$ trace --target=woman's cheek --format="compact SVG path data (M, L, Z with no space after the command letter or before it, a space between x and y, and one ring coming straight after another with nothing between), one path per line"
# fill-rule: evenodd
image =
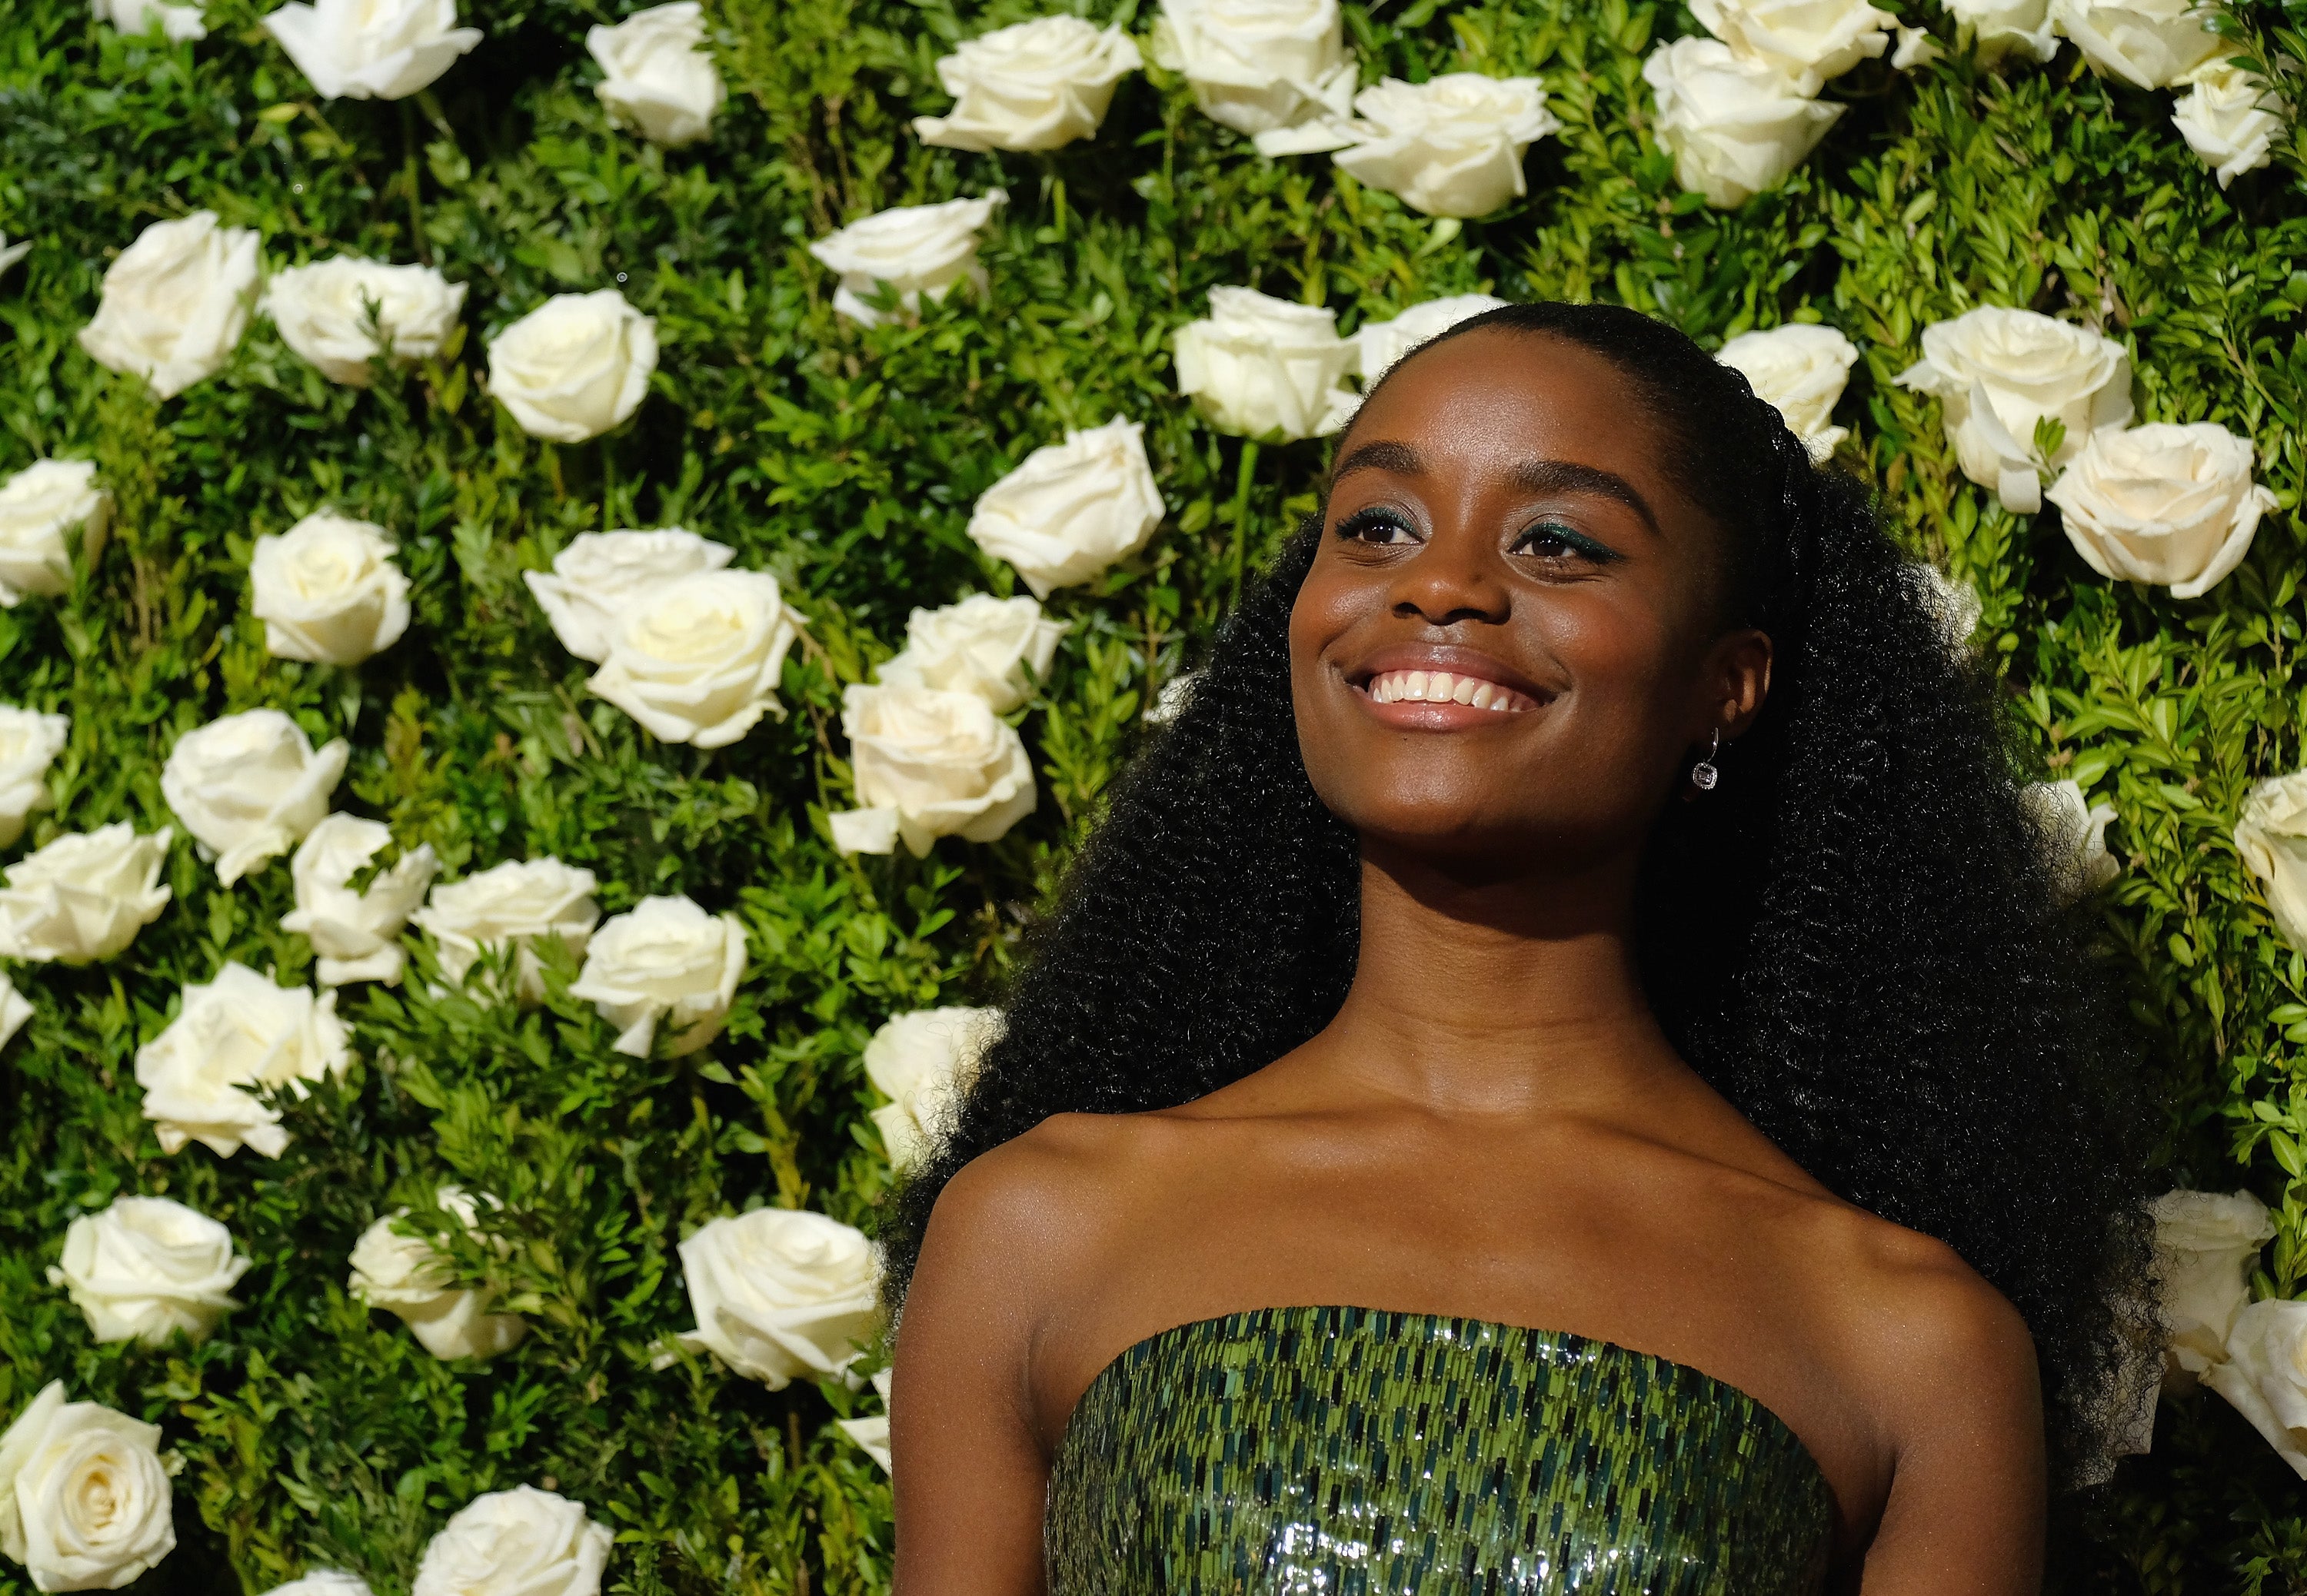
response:
M1692 664L1683 632L1659 607L1636 592L1595 585L1562 589L1539 606L1537 633L1543 647L1559 663L1576 694L1592 700L1655 703L1671 685L1686 679Z

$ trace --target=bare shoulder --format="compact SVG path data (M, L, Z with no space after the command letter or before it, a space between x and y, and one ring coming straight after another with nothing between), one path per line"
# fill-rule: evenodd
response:
M1053 1290L1084 1276L1107 1250L1125 1239L1135 1214L1160 1193L1162 1166L1173 1159L1180 1126L1155 1114L1063 1114L974 1158L952 1177L937 1199L923 1242L922 1269L954 1267L974 1274L988 1265L1013 1294L1033 1284Z
M1994 1422L1996 1415L2023 1430L2039 1430L2041 1414L2035 1349L2026 1321L2014 1306L1948 1244L1847 1204L1831 1199L1815 1202L1805 1238L1816 1263L1812 1283L1831 1350L1859 1388L1880 1395L1888 1428L1910 1438L1915 1428Z

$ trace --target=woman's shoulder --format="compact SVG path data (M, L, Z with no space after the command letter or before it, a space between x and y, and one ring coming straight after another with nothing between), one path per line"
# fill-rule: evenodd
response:
M1092 1367L1083 1364L1083 1349L1103 1333L1081 1322L1096 1318L1100 1290L1131 1279L1130 1264L1165 1210L1174 1208L1175 1179L1162 1166L1175 1161L1179 1127L1158 1115L1066 1114L979 1156L958 1171L940 1191L931 1214L905 1312L908 1320L926 1320L928 1334L914 1336L917 1346L951 1339L972 1357L1000 1367L1045 1449L1053 1448Z
M1819 1353L1840 1370L1852 1388L1874 1394L1869 1405L1895 1438L1956 1407L1968 1409L1985 1402L2039 1424L2034 1345L2025 1320L2010 1301L1945 1242L1831 1196L1803 1194L1785 1203L1778 1233L1783 1244L1797 1249Z
M1025 1133L978 1155L958 1169L939 1194L931 1222L978 1229L1043 1229L1063 1227L1095 1208L1100 1195L1121 1195L1183 1150L1189 1127L1169 1114L1054 1114Z
M1814 1243L1824 1274L1837 1282L1855 1317L1870 1325L1904 1325L1937 1337L2012 1336L2024 1344L2028 1334L2018 1310L1948 1243L1843 1200L1822 1197L1805 1201L1799 1233Z
M943 1188L933 1208L929 1234L935 1241L1003 1250L1031 1248L1037 1256L1062 1258L1099 1242L1119 1221L1119 1210L1180 1152L1185 1129L1172 1117L1158 1114L1065 1113L980 1155L961 1168Z

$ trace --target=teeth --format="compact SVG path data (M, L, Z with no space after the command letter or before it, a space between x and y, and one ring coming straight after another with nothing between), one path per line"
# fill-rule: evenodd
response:
M1374 702L1454 703L1497 713L1520 713L1537 707L1530 699L1503 686L1471 676L1442 671L1409 670L1386 672L1372 677L1366 688Z

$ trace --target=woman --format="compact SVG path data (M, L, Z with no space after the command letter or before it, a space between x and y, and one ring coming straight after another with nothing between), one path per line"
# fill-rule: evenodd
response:
M890 1260L904 1305L894 1394L899 1592L2026 1592L2041 1583L2046 1479L2091 1465L2091 1416L2121 1359L2107 1303L2141 1272L2134 1125L2105 1070L2123 1043L2061 917L1979 676L1853 488L1815 470L1774 411L1680 334L1621 308L1539 304L1493 311L1431 342L1387 374L1341 440L1324 509L1225 629L1188 706L1126 778L1072 877L943 1148L903 1193Z

